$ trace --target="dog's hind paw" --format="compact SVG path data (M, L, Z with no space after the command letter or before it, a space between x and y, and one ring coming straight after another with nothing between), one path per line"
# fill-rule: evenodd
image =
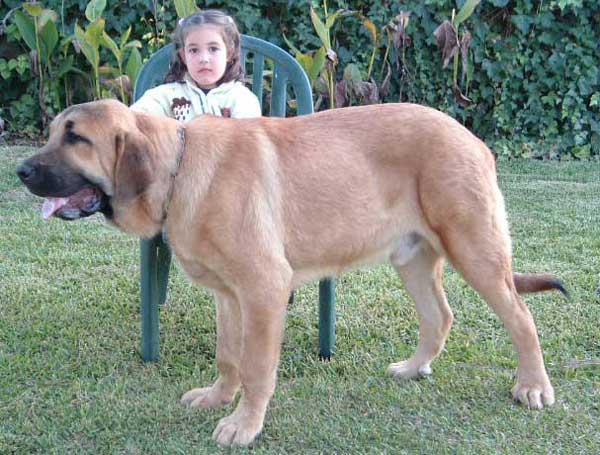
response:
M554 405L555 400L553 387L549 383L542 385L530 385L532 386L523 385L518 382L512 389L512 395L514 400L519 402L530 409L540 409Z
M390 364L387 371L392 376L397 379L413 379L423 377L432 374L432 370L429 363L419 364L411 359L399 362Z

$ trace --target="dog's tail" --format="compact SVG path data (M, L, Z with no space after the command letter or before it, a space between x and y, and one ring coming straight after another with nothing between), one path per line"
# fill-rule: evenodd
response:
M529 274L513 273L513 280L518 293L520 294L540 292L552 290L559 290L564 296L568 298L569 294L560 279L557 278L552 275L544 274Z

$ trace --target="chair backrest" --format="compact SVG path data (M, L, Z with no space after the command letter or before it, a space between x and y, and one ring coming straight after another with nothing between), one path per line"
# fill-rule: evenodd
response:
M270 96L269 116L286 117L288 88L292 89L296 103L296 115L303 115L313 113L312 91L307 75L297 61L289 54L279 47L261 39L242 34L241 38L242 58L242 68L251 68L245 72L252 77L252 90L262 105L265 98L264 87L265 74L272 76L270 82L271 91ZM155 86L162 84L169 68L173 51L173 44L169 44L158 50L142 67L136 81L133 100L137 101L145 91ZM272 71L265 71L265 62L270 60L274 66Z

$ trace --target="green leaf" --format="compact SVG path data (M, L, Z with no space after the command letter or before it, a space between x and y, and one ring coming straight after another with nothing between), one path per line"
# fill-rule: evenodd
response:
M74 34L65 37L60 41L59 46L59 50L63 57L63 58L67 58L67 56L69 53L69 48L72 42L75 38Z
M311 73L311 69L313 65L314 57L309 54L304 54L298 53L295 57L298 62L302 67L307 74L308 77L311 82L313 79Z
M310 14L313 26L320 40L327 50L331 49L331 44L329 34L329 30L325 26L313 8L310 9Z
M348 64L344 70L343 77L344 80L349 81L356 83L362 81L362 78L358 65L351 63L352 64Z
M545 31L543 32L537 36L537 40L541 43L548 45L551 45L555 43L556 39L556 37L552 34L548 32Z
M97 19L96 21L89 25L85 32L85 37L87 42L91 45L97 48L100 46L101 42L104 33L105 19Z
M0 76L4 79L8 79L10 76L10 69L7 64L6 60L2 58L0 58Z
M339 9L334 13L328 16L326 20L325 27L328 31L332 28L336 21L340 16L340 15L347 16L353 14L353 12L350 12L343 9Z
M121 65L122 55L121 51L113 39L104 31L101 37L100 42L101 45L107 48L112 52L115 57L117 61L119 66Z
M590 157L591 153L591 147L590 143L585 145L581 145L579 146L573 147L572 152L575 157L581 160L584 160Z
M41 56L42 62L48 63L50 59L53 52L57 44L59 39L58 32L57 28L54 22L47 22L40 32L40 42L42 54Z
M476 6L482 1L480 0L467 0L461 9L456 16L454 20L454 25L458 30L458 26L472 15Z
M523 34L527 34L533 22L533 20L530 16L522 15L514 15L516 16L512 16L511 20L519 29Z
M556 96L556 94L552 92L548 94L540 97L541 101L546 105L552 107L558 104L559 100Z
M15 70L16 70L18 74L22 75L27 71L28 71L30 67L29 58L25 55L27 54L23 54L19 56L18 56L16 60L16 65ZM13 61L13 59L10 60L9 63Z
M134 86L137 81L137 75L138 75L142 65L142 58L140 53L137 48L133 48L124 69L125 73L129 78L132 86L132 91L134 88Z
M67 74L75 69L73 65L73 58L72 54L70 59L62 60L59 66L56 77L58 79L62 78Z
M298 55L302 55L301 51L294 46L288 39L285 35L286 34L282 34L283 38L288 47L290 48L296 57L297 59Z
M325 65L327 52L324 47L320 47L314 54L312 64L309 70L309 78L311 81L317 78L321 72Z
M128 43L129 37L131 33L132 27L133 26L129 26L127 30L122 33L124 34L121 35L119 43L121 47Z
M90 0L87 6L85 11L85 15L89 22L94 22L100 18L106 7L106 0Z
M52 10L48 9L44 9L40 15L38 19L38 26L39 28L43 28L48 22L48 21L55 22L58 20L58 15Z
M34 20L30 17L26 15L22 12L17 10L14 14L14 21L18 29L20 34L27 45L31 50L37 50L36 41Z
M77 23L74 30L77 41L82 52L88 61L92 66L95 70L99 65L99 54L97 46L93 46L87 39L87 34Z
M141 48L143 47L141 42L138 40L134 40L129 42L123 47L123 49L136 48Z
M199 9L196 4L195 0L174 0L175 9L177 14L179 18L184 18L189 16L200 10Z
M32 2L28 3L23 3L23 7L31 17L38 17L42 14L44 10L40 4L41 3L35 2Z

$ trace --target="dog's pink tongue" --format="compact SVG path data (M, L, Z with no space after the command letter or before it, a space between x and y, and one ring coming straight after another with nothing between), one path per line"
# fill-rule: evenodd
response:
M44 202L42 208L42 215L44 220L48 219L62 207L66 205L68 201L68 198L47 198Z

